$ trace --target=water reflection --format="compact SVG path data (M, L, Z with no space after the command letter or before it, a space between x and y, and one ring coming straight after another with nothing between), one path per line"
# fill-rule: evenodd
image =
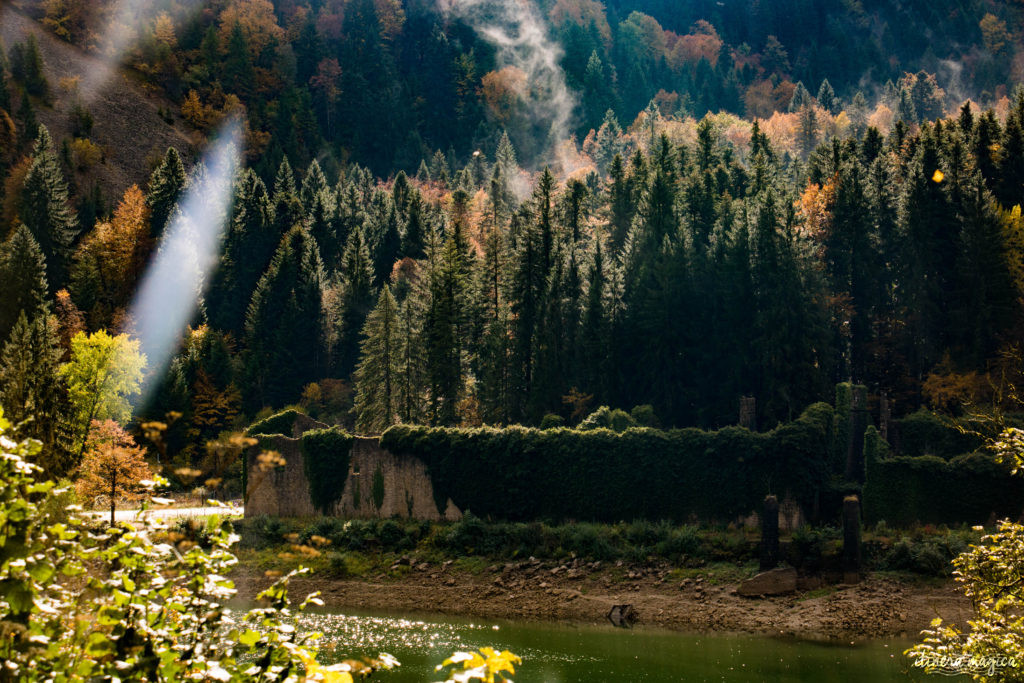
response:
M520 683L556 683L576 681L610 681L656 683L684 681L723 681L836 682L870 681L874 682L927 680L923 673L911 671L902 653L909 643L895 640L879 641L855 646L787 640L748 635L686 634L643 628L627 631L602 627L471 620L442 617L406 617L320 612L301 615L300 627L325 634L321 644L324 662L388 651L403 663L398 671L378 675L379 680L397 683L435 681L434 666L453 651L475 649L487 645L516 652L525 660L515 679Z

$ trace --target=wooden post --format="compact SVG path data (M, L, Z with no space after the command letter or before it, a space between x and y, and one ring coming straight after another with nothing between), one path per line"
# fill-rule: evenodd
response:
M861 537L860 502L856 495L845 496L843 503L843 554L842 558L843 580L847 584L858 583L860 579L861 561L861 550L860 545Z
M776 495L767 495L764 501L761 523L760 571L765 571L776 567L779 562L779 505Z

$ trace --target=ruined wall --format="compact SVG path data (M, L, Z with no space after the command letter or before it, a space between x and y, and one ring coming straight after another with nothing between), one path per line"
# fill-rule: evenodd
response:
M461 513L449 499L445 510L439 510L434 498L433 488L424 463L412 456L397 456L381 448L376 437L356 437L351 448L349 470L340 498L330 511L330 515L351 518L387 518L396 517L432 520L461 518ZM300 438L275 435L259 437L260 445L247 453L247 499L245 505L245 516L313 517L321 514L313 505L306 476ZM284 459L284 465L271 467L261 466L259 455L265 451L277 451Z

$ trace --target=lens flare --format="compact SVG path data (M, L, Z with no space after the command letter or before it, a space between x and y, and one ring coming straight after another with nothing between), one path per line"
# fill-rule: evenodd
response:
M239 164L238 149L241 127L238 119L232 119L220 129L201 160L192 171L187 186L137 292L131 308L131 319L135 324L142 349L149 359L151 376L157 378L162 376L195 314L211 273L217 262L223 234L229 218L233 193L233 183ZM155 383L150 381L138 400L140 406L144 403Z

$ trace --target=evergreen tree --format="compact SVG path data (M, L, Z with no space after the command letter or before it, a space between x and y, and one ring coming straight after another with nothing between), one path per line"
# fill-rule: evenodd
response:
M252 296L245 321L245 339L249 354L249 369L257 397L264 405L279 406L297 399L304 385L317 378L322 363L323 315L323 267L314 241L303 227L297 225L285 235L267 271L260 280Z
M819 105L833 116L837 115L841 109L841 104L835 94L835 92L828 80L824 79L821 84L816 98Z
M402 362L401 323L396 303L389 287L385 285L374 308L368 315L362 332L363 340L360 345L360 360L354 374L355 392L356 429L365 434L379 434L397 421L400 409Z
M236 182L232 216L219 269L215 274L206 297L208 319L217 329L239 333L243 330L247 308L257 284L269 266L280 241L273 222L273 208L264 182L249 168Z
M19 226L3 246L3 250L0 254L0 282L4 283L4 296L0 298L0 342L6 339L20 315L25 314L29 321L33 321L46 308L48 297L45 257L26 226Z
M464 348L465 314L468 307L470 261L467 242L462 232L462 220L453 220L452 229L436 253L428 249L426 278L429 289L429 301L426 312L424 331L430 392L432 421L436 424L453 425L457 423L459 402L464 397L465 381L463 355Z
M244 97L253 93L255 86L255 76L249 44L240 22L235 21L229 34L224 61L218 70L222 75L224 83L229 90Z
M184 167L180 156L175 148L169 147L161 163L153 172L150 178L146 201L150 208L150 236L155 239L159 239L166 227L185 185L186 177Z
M4 406L6 418L12 422L19 437L38 439L43 445L36 460L48 478L56 479L70 475L77 463L74 456L70 423L72 414L66 384L58 371L63 353L58 341L56 319L45 310L30 319L23 310L0 354L0 403Z
M355 369L362 337L362 332L366 318L373 306L375 298L373 265L370 257L370 253L361 228L356 228L350 233L342 259L341 278L340 325L336 352L336 360L338 371L342 377L348 377Z
M289 231L292 227L303 222L304 218L304 212L302 204L299 199L294 174L287 157L284 157L276 173L272 197L274 225L278 235L282 235Z
M31 165L24 181L21 197L21 219L37 242L46 260L46 271L52 291L58 289L64 284L72 246L77 234L77 221L69 205L68 188L55 153L49 133L45 127L40 126L33 153Z
M604 119L597 133L597 145L595 153L595 161L601 174L607 174L614 159L620 152L622 130L613 112L610 108L605 114Z
M20 104L16 115L16 119L18 131L18 139L17 141L19 149L23 149L31 142L37 138L39 134L39 125L37 121L34 108L28 96L27 92L23 92Z

